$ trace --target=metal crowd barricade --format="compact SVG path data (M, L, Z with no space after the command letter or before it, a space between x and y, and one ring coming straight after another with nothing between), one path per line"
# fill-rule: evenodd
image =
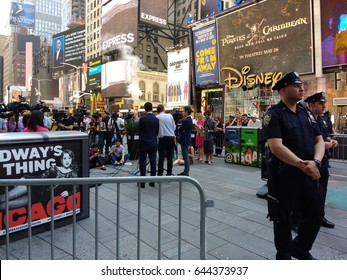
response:
M178 208L178 252L177 257L181 260L182 224L182 183L188 183L196 188L199 194L200 210L200 259L206 259L206 207L213 207L213 201L207 201L205 193L200 183L193 178L185 176L161 176L153 177L149 176L145 177L134 176L132 177L92 177L57 179L24 179L0 179L0 187L5 187L6 200L5 201L6 216L5 220L6 226L6 259L9 259L10 241L10 232L8 229L9 223L8 216L8 190L9 186L27 185L29 189L28 194L28 201L29 199L28 209L31 209L31 195L30 188L43 185L50 186L51 192L51 201L54 201L54 185L73 185L73 207L72 238L72 257L76 260L76 186L81 185L95 187L95 259L98 260L98 247L99 243L98 224L99 208L98 197L99 187L103 184L116 183L117 193L116 201L117 205L116 220L116 259L119 259L119 242L120 236L119 232L120 224L120 194L121 184L132 183L138 183L137 235L137 259L140 259L141 245L140 247L141 237L141 194L142 190L139 183L144 182L144 183L155 182L159 183L158 200L158 242L157 259L161 259L161 233L162 229L161 225L162 213L162 183L179 183ZM28 243L29 259L32 259L32 240L31 211L28 211ZM51 259L54 260L54 236L55 232L54 219L50 218L51 242ZM51 203L51 213L54 213L54 203Z
M343 162L347 161L347 134L336 134L332 135L334 139L338 141L338 146L336 147L337 148L331 149L331 154L332 158L331 159L335 161L343 161Z

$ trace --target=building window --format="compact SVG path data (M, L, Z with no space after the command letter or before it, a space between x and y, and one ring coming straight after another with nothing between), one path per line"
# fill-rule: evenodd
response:
M146 86L144 81L140 81L139 83L139 87L142 94L139 98L142 100L146 100L145 92L145 88Z
M158 65L158 57L154 57L154 59L153 60L154 64Z
M138 44L138 49L141 51L143 51L143 44L141 43Z
M154 42L157 43L158 43L158 36L154 36Z
M146 51L149 52L151 52L151 46L149 45L146 46Z
M151 56L148 56L147 54L146 59L146 63L151 63Z
M156 102L160 102L159 95L159 84L155 82L154 84L153 82L153 101Z

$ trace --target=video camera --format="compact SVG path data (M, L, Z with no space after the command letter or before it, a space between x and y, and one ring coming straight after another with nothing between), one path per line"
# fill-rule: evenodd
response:
M64 110L53 109L52 111L53 113L53 118L56 123L64 123L66 119L68 116L67 117L67 112Z
M46 112L50 112L50 111L49 107L44 103L46 102L40 101L39 102L39 103L35 105L34 104L31 108L31 111L35 110L39 110L44 113Z

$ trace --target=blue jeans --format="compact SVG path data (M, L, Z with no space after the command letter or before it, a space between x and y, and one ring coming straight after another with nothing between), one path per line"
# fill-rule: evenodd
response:
M189 176L190 167L189 156L188 152L189 146L183 145L181 145L182 157L184 161L184 171L183 171L185 174Z

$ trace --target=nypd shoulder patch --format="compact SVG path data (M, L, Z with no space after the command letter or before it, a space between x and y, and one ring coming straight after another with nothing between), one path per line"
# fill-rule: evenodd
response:
M266 128L270 123L272 116L271 114L266 114L264 117L263 124Z

